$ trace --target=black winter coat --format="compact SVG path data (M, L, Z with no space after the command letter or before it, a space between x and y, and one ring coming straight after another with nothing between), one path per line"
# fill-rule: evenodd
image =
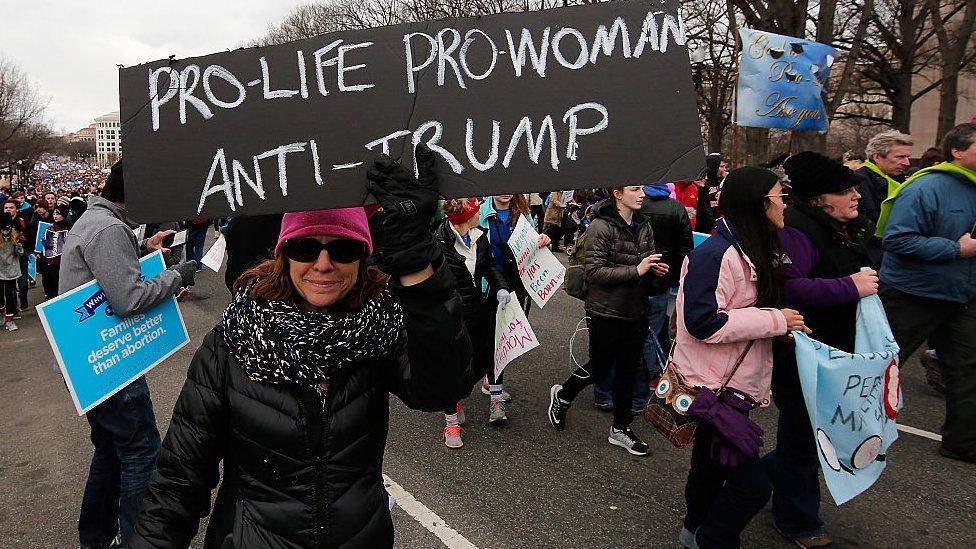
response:
M446 264L455 278L457 291L462 300L465 319L477 318L487 304L493 308L496 303L494 296L499 289L511 290L504 276L496 270L491 253L491 245L488 239L486 229L481 229L482 233L475 242L476 250L476 263L473 277L465 263L465 259L455 248L457 237L451 226L450 221L445 218L436 228L433 233L441 248ZM482 280L487 280L488 287L487 296L482 290Z
M431 279L409 288L391 284L391 292L404 308L404 330L398 350L384 357L344 368L331 380L324 397L311 387L273 385L251 381L233 359L218 328L207 335L191 363L129 548L186 548L198 530L199 520L210 512L211 492L220 479L218 465L223 461L223 477L203 547L280 549L332 547L365 548L391 547L395 537L381 471L389 421L389 393L395 394L410 408L438 412L455 403L465 391L462 379L470 376L470 344L462 324L460 303L449 270L442 265Z
M852 275L865 266L873 266L869 251L872 225L862 215L847 223L846 230L820 208L802 203L787 207L784 218L786 226L797 229L809 238L819 255L819 261L810 274L810 278L832 279ZM813 331L813 337L824 343L849 352L854 351L857 302L818 308L796 307L803 316L805 324ZM794 343L790 341L773 340L775 366L772 373L772 388L781 394L800 395L800 383L797 370Z
M441 247L445 263L455 278L457 290L463 305L464 322L472 343L473 359L472 378L467 386L471 387L475 381L493 369L495 313L497 306L496 294L499 289L510 290L504 277L494 266L491 249L491 245L485 232L475 241L476 249L475 273L473 277L465 263L465 259L455 248L457 237L450 225L450 221L445 218L436 228L433 234ZM482 292L482 280L488 280L487 294Z
M227 257L227 262L225 274L225 284L230 291L238 277L248 269L272 257L279 236L283 214L270 214L254 216L232 216L224 229Z
M691 225L686 208L678 201L669 197L653 198L645 195L640 212L652 225L656 253L662 254L662 261L668 264L669 268L668 274L663 277L652 277L650 284L654 295L658 295L679 284L681 266L686 256L694 247Z
M633 226L628 226L617 212L612 200L608 199L593 206L593 220L587 228L584 249L585 274L588 287L584 310L589 314L624 320L642 319L646 313L646 299L651 289L651 272L641 277L636 269L641 260L655 252L652 226L639 211L634 213Z

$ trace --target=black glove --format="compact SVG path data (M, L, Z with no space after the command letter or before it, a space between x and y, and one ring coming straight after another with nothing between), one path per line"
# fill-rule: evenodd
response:
M185 261L169 268L179 273L182 280L181 286L190 286L194 284L196 271L196 263L193 261Z
M377 200L383 209L383 225L381 234L376 235L377 264L380 269L391 276L400 276L418 272L439 260L440 250L430 232L430 224L436 211L439 194L436 175L433 170L434 160L433 152L425 145L419 145L416 150L419 180L412 172L384 154L374 159L373 166L367 173L367 189Z

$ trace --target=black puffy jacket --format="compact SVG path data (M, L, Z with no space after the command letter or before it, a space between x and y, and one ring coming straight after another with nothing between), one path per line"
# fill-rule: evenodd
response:
M485 304L495 304L494 295L500 289L510 289L503 275L495 269L491 252L491 247L485 229L479 228L480 236L475 240L476 254L475 270L473 277L465 263L465 259L455 248L457 236L451 227L449 220L445 218L436 228L433 234L441 247L446 263L456 280L456 289L462 300L465 318L473 318L480 313ZM487 281L487 295L482 290L482 280Z
M460 303L450 271L442 265L431 279L409 288L391 284L391 292L404 308L404 332L397 350L389 355L340 370L322 397L314 388L265 384L250 380L231 355L218 329L207 335L192 362L170 424L129 548L188 547L202 518L210 512L211 492L220 479L218 466L223 460L223 478L206 535L205 548L302 548L335 547L364 548L391 547L395 537L381 472L389 422L389 393L393 393L411 408L438 412L455 403L466 390L462 379L470 377L470 344L462 324Z
M585 274L588 288L585 306L586 313L623 320L634 320L644 317L646 309L646 299L651 289L652 272L640 277L636 266L646 257L654 253L654 239L652 226L638 211L633 214L633 226L628 226L617 211L611 198L592 206L593 218L586 231L585 252Z
M504 277L494 266L490 244L486 233L481 229L481 235L475 240L476 254L475 269L473 277L465 263L465 259L455 248L457 236L450 226L450 221L445 218L434 230L434 236L441 247L445 262L455 278L458 293L462 300L464 321L472 342L473 356L473 365L472 372L476 379L493 369L493 361L495 313L497 307L496 292L500 289L510 290ZM487 280L487 294L482 291L482 280ZM471 378L469 386L476 380Z

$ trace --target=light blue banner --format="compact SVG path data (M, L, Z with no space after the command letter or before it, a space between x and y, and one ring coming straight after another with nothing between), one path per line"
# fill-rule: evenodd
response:
M885 467L885 458L890 446L898 437L895 419L903 404L898 365L898 347L893 338L880 299L875 295L861 299L857 312L855 354L847 353L819 342L800 332L794 332L798 370L806 405L812 425L826 484L837 505L843 504L867 489L878 479Z
M710 237L709 234L697 232L693 231L693 246L696 248L702 244L706 239Z
M37 280L37 257L32 253L27 255L27 276L32 280Z
M44 237L46 233L52 224L47 222L39 221L38 226L37 233L35 239L35 243L34 252L39 253L43 253L43 243Z
M37 306L38 313L58 362L77 411L82 415L141 376L185 345L189 340L186 328L175 298L170 298L150 310L125 318L115 316L101 287L93 281ZM163 271L164 265L162 253L158 251L140 260L143 279L151 279Z
M832 65L837 56L837 50L830 46L808 40L742 28L740 32L742 48L737 92L736 123L741 126L788 129L800 131L826 131L829 124L821 93L826 86Z

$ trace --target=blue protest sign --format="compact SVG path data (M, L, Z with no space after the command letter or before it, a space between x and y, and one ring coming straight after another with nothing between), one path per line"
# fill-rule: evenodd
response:
M845 503L867 489L878 479L885 467L885 457L890 446L898 437L895 419L903 404L898 367L898 347L893 337L879 298L875 295L861 299L857 313L855 353L848 353L819 342L800 332L794 332L798 370L806 406L812 425L826 484L837 505Z
M51 225L51 223L40 221L38 225L37 233L35 239L35 243L34 252L41 253L44 251L43 244L44 237Z
M710 236L709 234L697 232L693 231L693 246L696 248L702 244Z
M36 256L33 254L27 254L27 276L32 280L37 280L37 271Z
M737 92L736 123L741 126L790 129L800 131L826 131L829 122L822 98L822 91L827 84L831 67L837 56L837 50L830 46L812 41L743 28L740 32L742 49Z
M175 298L170 298L150 310L125 318L115 316L103 291L96 281L88 283L37 306L37 311L56 357L78 413L82 415L166 359L189 341L187 331ZM162 253L158 251L140 260L143 279L153 278L165 268Z

